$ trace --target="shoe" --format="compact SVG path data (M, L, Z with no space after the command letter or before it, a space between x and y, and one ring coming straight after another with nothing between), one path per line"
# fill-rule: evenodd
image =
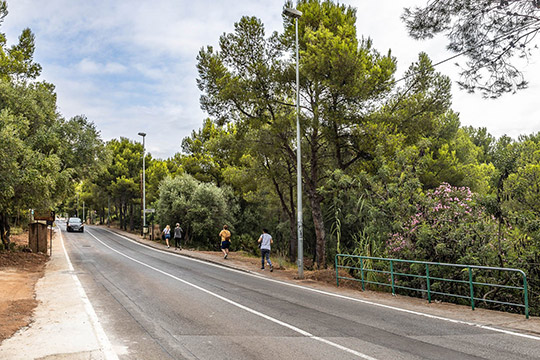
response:
M167 246L167 248L170 248L170 246Z
M224 259L227 259L228 255L229 254L225 254L224 257Z
M273 272L273 267L271 264L270 268L270 272Z
M261 267L261 270L264 270L264 267Z

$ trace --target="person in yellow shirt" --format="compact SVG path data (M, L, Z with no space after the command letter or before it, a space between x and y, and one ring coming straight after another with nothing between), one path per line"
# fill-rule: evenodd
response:
M227 259L229 252L231 233L228 229L228 225L224 225L223 228L219 234L219 235L221 239L221 249L224 255L224 259Z

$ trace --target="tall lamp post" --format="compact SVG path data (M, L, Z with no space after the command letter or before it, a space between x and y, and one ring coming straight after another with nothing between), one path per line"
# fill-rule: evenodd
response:
M289 17L294 18L295 22L296 46L296 119L297 141L297 216L298 258L298 276L300 279L304 279L303 268L303 221L302 198L301 155L301 142L299 116L299 57L298 34L298 19L302 16L302 12L293 8L286 8L283 12L283 14Z
M139 132L138 135L143 137L143 142L143 190L143 236L145 236L144 229L145 231L146 225L146 217L145 198L145 139L146 133L143 132Z

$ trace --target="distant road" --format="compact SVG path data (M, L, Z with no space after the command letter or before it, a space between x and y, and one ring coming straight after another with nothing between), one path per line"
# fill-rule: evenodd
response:
M502 359L540 359L540 340L492 331L488 329L426 317L367 304L310 290L299 286L285 284L255 275L149 248L101 228L88 226L84 233L63 233L67 250L79 278L112 344L120 359L296 359Z

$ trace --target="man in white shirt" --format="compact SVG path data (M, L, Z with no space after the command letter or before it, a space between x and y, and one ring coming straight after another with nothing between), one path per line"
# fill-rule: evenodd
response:
M265 261L265 257L267 262L270 267L270 272L273 272L273 267L269 257L271 248L271 245L273 242L272 236L269 234L267 229L263 229L263 233L258 240L258 242L260 245L262 262L262 266L261 269L264 270Z

